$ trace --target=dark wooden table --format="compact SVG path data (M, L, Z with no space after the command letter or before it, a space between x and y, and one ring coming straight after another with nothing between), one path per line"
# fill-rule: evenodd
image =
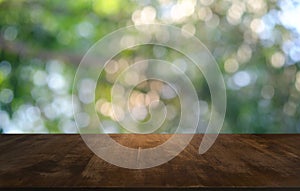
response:
M236 135L224 134L219 136L211 149L203 155L198 155L198 148L203 135L195 135L189 146L176 157L167 163L157 167L141 170L134 170L117 167L106 162L99 158L90 151L79 135L1 135L0 150L0 188L23 188L42 187L61 188L69 186L73 188L142 187L168 187L172 188L179 187L198 187L202 188L211 187L264 187L268 186L275 187L300 187L300 135ZM132 147L151 147L161 143L168 139L171 135L147 135L117 134L110 137L125 145Z

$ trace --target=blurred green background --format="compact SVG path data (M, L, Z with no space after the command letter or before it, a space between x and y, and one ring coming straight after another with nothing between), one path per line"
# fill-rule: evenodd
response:
M0 133L78 133L73 116L72 105L72 85L76 69L85 53L95 42L111 32L125 26L154 23L172 24L193 34L205 44L214 56L223 74L227 89L227 111L222 133L300 133L300 110L299 106L300 94L300 1L230 0L192 0L176 1L172 0L138 1L114 0L85 0L67 1L0 0ZM180 54L163 47L149 45L124 51L114 59L99 78L95 103L100 119L110 127L106 132L113 133L124 132L111 113L109 95L117 70L128 65L130 61L149 57L170 60L182 68L190 67L188 62ZM200 107L204 125L209 118L211 102L208 87L202 75L194 74L193 81L201 93ZM163 100L170 103L168 119L172 121L171 126L157 132L170 133L180 117L177 97L164 96ZM163 85L156 82L150 82L143 85L134 92L133 99L145 102L147 96L163 96L159 94L147 94L147 91ZM83 80L81 87L75 87L79 95L78 102L87 100L84 94L86 88L94 82ZM141 121L147 119L147 115L139 116ZM84 113L82 119L89 119Z

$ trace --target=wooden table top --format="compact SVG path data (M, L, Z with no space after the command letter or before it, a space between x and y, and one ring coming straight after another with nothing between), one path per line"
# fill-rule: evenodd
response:
M110 164L99 158L90 151L79 135L1 135L0 150L0 188L12 187L16 188L25 187L65 187L69 186L75 188L83 187L87 188L126 187L234 187L242 186L259 187L269 186L274 187L300 187L300 134L276 135L243 135L221 134L209 151L202 155L198 155L198 149L203 135L196 135L186 149L169 162L157 167L140 170L125 169ZM117 141L127 146L134 147L150 147L162 143L172 135L162 135L152 134L148 135L116 134L110 136Z

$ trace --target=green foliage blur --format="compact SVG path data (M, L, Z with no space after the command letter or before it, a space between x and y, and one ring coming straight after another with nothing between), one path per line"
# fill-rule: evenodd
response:
M154 23L160 23L174 25L193 34L205 44L214 56L222 72L227 88L227 110L225 122L222 129L222 133L300 133L300 109L299 105L300 95L300 30L298 18L300 18L300 4L296 1L281 1L247 0L243 1L229 0L184 0L180 1L170 0L140 1L118 0L68 0L64 1L52 0L39 1L31 0L0 0L0 133L78 133L73 116L72 100L73 79L77 68L83 56L93 44L109 33L125 26ZM98 116L113 127L107 132L116 133L125 132L108 112L114 67L112 64L99 79L96 94L95 107L99 107ZM153 57L182 62L189 64L180 54L165 48L151 45L132 49L123 52L114 59L121 63L131 63L127 60L136 60ZM193 78L194 85L198 87L201 98L200 104L204 123L209 119L211 101L208 87L201 73ZM178 122L180 110L177 98L163 100L172 104L177 112L173 117L171 126ZM155 83L150 82L136 89L136 95L149 91L151 84L155 87ZM158 133L168 133L173 132L172 127L165 127ZM91 82L85 81L82 86L88 86ZM81 91L79 87L75 87L76 91Z

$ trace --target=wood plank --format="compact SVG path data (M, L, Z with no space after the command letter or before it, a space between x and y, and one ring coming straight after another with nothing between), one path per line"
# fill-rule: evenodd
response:
M216 142L208 152L202 155L198 155L198 149L203 135L195 135L188 147L175 158L160 166L148 169L138 170L124 169L110 164L99 158L90 151L79 135L1 135L0 150L0 188L13 187L67 187L98 187L102 188L111 187L207 187L234 187L238 186L263 187L267 186L276 187L300 187L300 135L237 135L221 134ZM161 135L153 134L147 135L115 134L110 136L121 144L134 148L149 148L161 144L172 135Z

